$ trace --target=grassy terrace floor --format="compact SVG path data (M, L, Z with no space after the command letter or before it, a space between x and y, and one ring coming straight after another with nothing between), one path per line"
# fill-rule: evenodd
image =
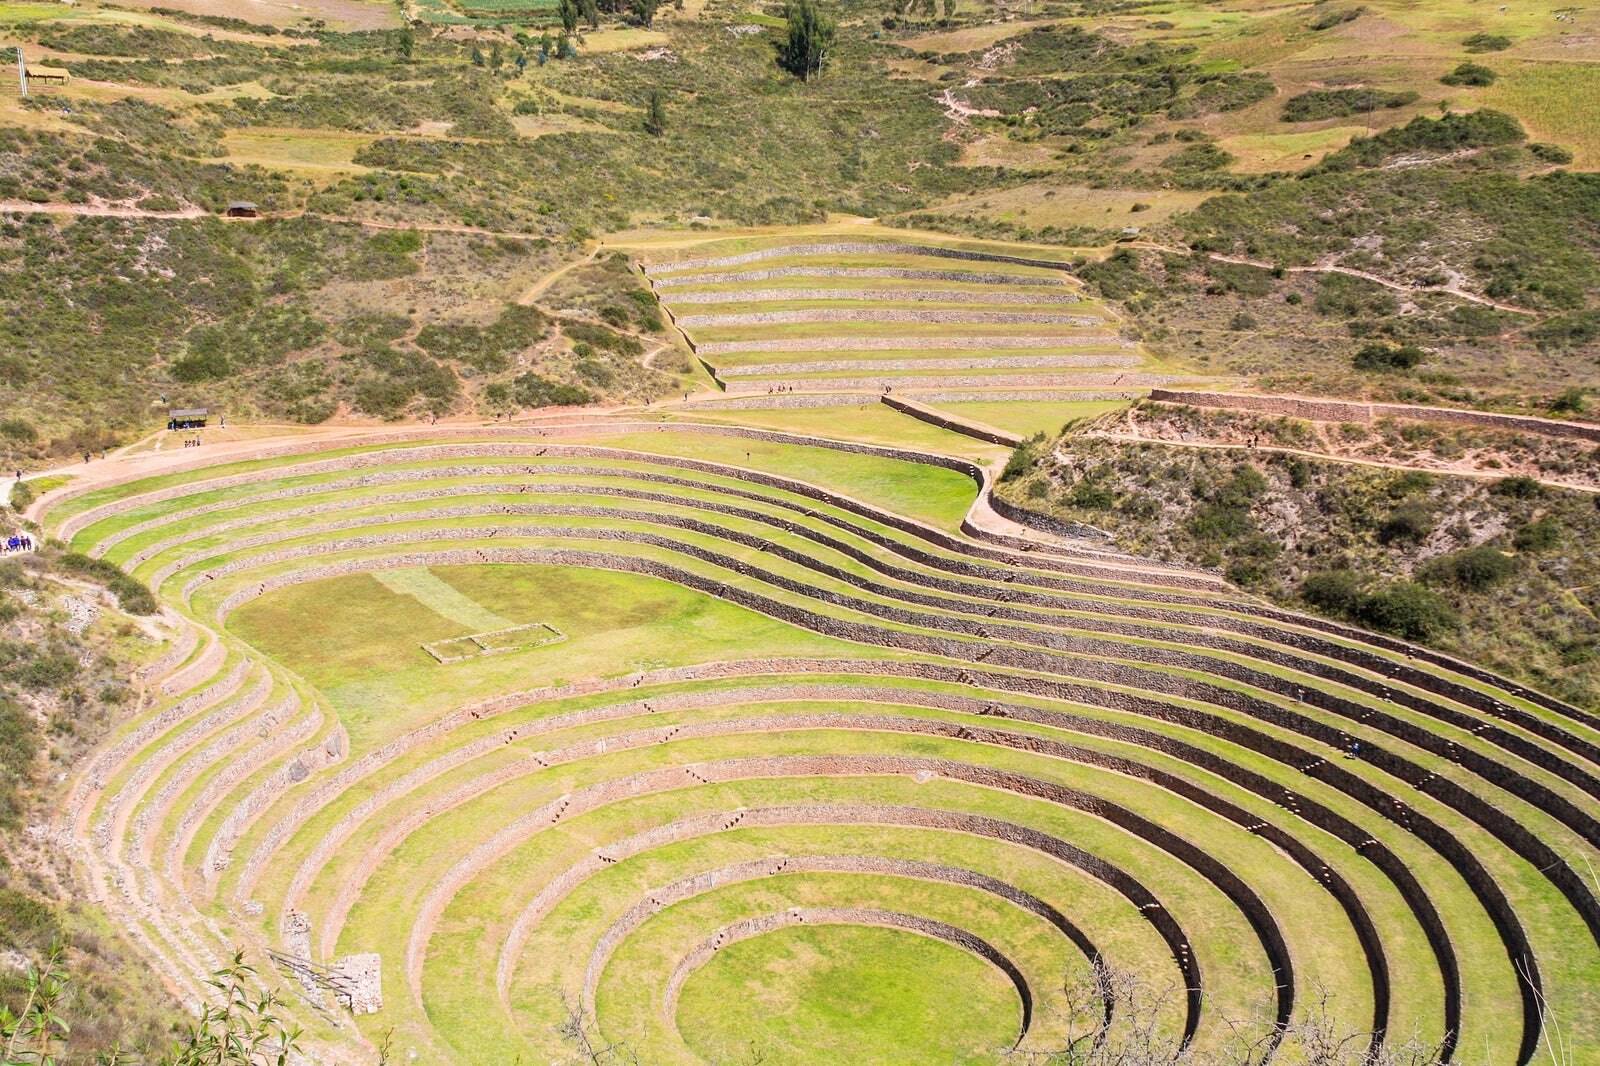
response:
M659 296L720 383L730 391L758 396L810 389L874 392L887 388L1106 388L1128 374L1171 371L1147 365L1143 352L1117 336L1118 323L1071 275L1053 265L1064 258L1059 249L933 238L908 232L871 230L791 237L739 238L665 249L644 247L637 251ZM1127 378L1130 388L1152 383L1136 376Z
M1574 1046L1600 1041L1600 911L1585 873L1600 847L1600 721L1436 657L1262 608L1211 578L1034 538L1034 551L957 532L978 491L969 474L912 460L669 425L390 443L199 468L69 497L45 523L150 583L193 633L152 674L156 703L121 726L79 773L62 823L78 840L103 839L85 863L168 981L191 986L232 942L330 962L368 951L381 957L383 1009L354 1025L424 1063L550 1061L566 1053L555 1030L572 1002L649 1062L816 1062L817 1049L850 1049L851 1061L999 1063L1003 1048L1048 1049L1064 1037L1062 981L1099 957L1174 995L1158 1011L1160 1031L1203 1051L1298 1018L1322 988L1342 1029L1456 1042L1463 1056L1517 1062L1541 1035L1535 990ZM996 464L1005 453L873 406L713 413L710 422L930 449ZM1100 404L947 402L946 410L1018 432L1051 428ZM538 623L564 639L441 663L423 647ZM295 1007L317 1044L348 1049L352 1031Z

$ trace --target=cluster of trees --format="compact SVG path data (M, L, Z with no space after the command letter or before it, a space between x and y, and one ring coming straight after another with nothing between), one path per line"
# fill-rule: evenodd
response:
M814 0L790 0L785 6L787 33L780 55L780 62L787 70L808 82L821 75L836 34L836 23L821 10Z

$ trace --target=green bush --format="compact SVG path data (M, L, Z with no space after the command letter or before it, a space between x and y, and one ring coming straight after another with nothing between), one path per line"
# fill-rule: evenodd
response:
M70 573L102 583L116 596L120 607L129 614L150 615L157 611L158 605L149 587L127 574L115 564L103 559L93 559L79 553L67 553L60 558L61 568Z
M11 490L9 503L12 508L19 513L25 510L35 500L36 495L30 483L23 481L18 481L13 483Z
M1393 345L1381 343L1371 343L1361 347L1353 358L1353 366L1359 370L1375 372L1393 372L1413 369L1425 360L1426 354L1421 348L1410 345Z
M1555 165L1566 165L1572 163L1574 158L1572 152L1565 148L1557 145L1539 142L1529 143L1527 147L1530 154L1540 161Z
M559 383L530 371L517 377L512 384L512 396L519 406L531 408L537 408L553 406L581 406L595 402L597 398L594 394L579 386Z
M1544 495L1544 487L1538 480L1531 477L1518 475L1498 480L1489 488L1492 493L1516 499L1533 499Z
M1363 5L1354 8L1332 9L1317 14L1307 23L1307 27L1313 31L1323 31L1345 23L1353 21L1362 15L1366 9Z
M1559 546L1563 538L1563 528L1559 521L1550 516L1525 524L1516 531L1513 538L1513 544L1518 551L1534 553L1550 550Z
M19 443L30 444L38 440L38 431L32 424L25 419L18 417L9 417L0 422L0 436Z
M1162 161L1162 167L1175 173L1194 175L1224 170L1235 161L1235 157L1212 144L1206 143L1190 144Z
M9 886L0 887L0 947L32 954L44 951L61 936L60 924L53 910L45 903ZM0 710L0 722L4 722L4 712Z
M1486 87L1495 83L1497 76L1493 70L1480 64L1469 62L1463 62L1440 79L1443 84L1455 87Z
M24 707L11 700L0 696L0 828L15 829L20 816L19 787L30 778L39 747L38 726L30 713Z
M1417 102L1419 94L1412 91L1390 92L1374 89L1324 89L1309 91L1292 97L1285 102L1280 116L1282 121L1291 123L1315 121L1371 112L1383 109L1395 109Z
M1089 480L1079 480L1067 495L1066 500L1069 505L1090 510L1107 510L1114 506L1116 499L1115 491L1108 486Z
M1503 51L1511 47L1512 41L1508 37L1483 32L1479 32L1467 37L1463 42L1464 49L1470 53L1482 53Z
M1507 580L1516 570L1516 561L1499 550L1488 545L1481 545L1442 556L1430 561L1422 570L1422 579L1431 584L1450 584L1469 591L1484 591Z
M1043 433L1034 435L1013 451L1000 475L999 481L1009 481L1025 475L1031 471L1035 462L1035 448L1045 442Z
M1435 518L1432 507L1421 501L1407 501L1394 509L1377 528L1377 536L1380 542L1387 545L1416 544L1427 538L1435 529Z
M1311 574L1300 584L1300 595L1307 603L1330 614L1349 617L1353 614L1371 579L1351 569L1341 568Z
M1356 604L1353 613L1354 620L1370 628L1414 640L1429 640L1459 626L1459 620L1451 604L1438 594L1410 581L1397 581L1380 589L1364 594Z

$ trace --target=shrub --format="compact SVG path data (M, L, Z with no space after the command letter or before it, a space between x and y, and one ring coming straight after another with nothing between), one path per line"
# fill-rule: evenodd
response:
M0 696L0 828L15 828L19 820L20 806L17 795L18 785L29 778L35 763L39 740L36 722L24 707Z
M1555 548L1562 542L1562 525L1554 518L1546 517L1523 525L1514 533L1513 542L1516 549L1524 552L1535 553Z
M5 946L27 952L42 952L62 936L59 922L53 910L45 903L23 892L8 886L0 888L0 928L3 932ZM0 722L4 713L0 712Z
M1198 174L1224 170L1235 161L1235 156L1209 143L1192 144L1169 156L1162 162L1162 166L1167 170L1182 174Z
M1371 579L1351 569L1341 568L1311 574L1300 584L1300 595L1307 603L1328 613L1340 616L1351 616Z
M596 396L588 390L576 385L563 384L530 371L517 377L512 384L512 395L519 406L533 408L553 406L581 406L595 402Z
M1497 549L1485 544L1435 558L1423 570L1423 579L1431 584L1451 584L1470 591L1483 591L1503 582L1515 572L1516 561Z
M1427 538L1436 527L1432 507L1421 501L1409 501L1396 507L1378 527L1377 534L1379 541L1387 545L1417 544Z
M130 614L147 615L155 613L158 608L155 598L147 586L124 572L121 568L104 559L93 559L79 553L69 553L61 557L60 564L65 571L103 583L116 597L121 608Z
M1425 360L1426 354L1421 348L1410 345L1399 346L1381 343L1370 343L1362 347L1353 358L1353 366L1359 370L1374 372L1393 372L1413 369Z
M10 506L16 511L20 513L30 506L36 497L32 487L27 481L18 481L13 484L10 495Z
M1527 146L1529 153L1542 162L1558 165L1564 165L1572 163L1574 158L1573 154L1567 149L1557 145L1539 142L1534 142Z
M1316 14L1307 24L1309 29L1320 32L1354 20L1361 16L1366 10L1364 6L1359 6L1353 8L1335 9Z
M1413 582L1399 581L1361 596L1353 611L1353 618L1365 626L1409 639L1422 640L1430 639L1460 624L1454 610L1442 596Z
M1516 499L1533 499L1543 495L1544 487L1539 481L1531 477L1518 475L1501 479L1493 484L1490 489L1492 493Z
M1000 481L1013 480L1030 472L1035 462L1035 448L1044 442L1044 434L1036 434L1013 451L1000 475Z
M1464 49L1470 53L1482 53L1503 51L1511 47L1512 42L1508 37L1483 32L1479 32L1470 36L1463 41Z
M1091 510L1108 510L1115 505L1115 492L1108 486L1090 480L1079 480L1065 498L1069 505Z
M1485 87L1494 84L1497 76L1493 70L1480 64L1469 62L1463 62L1440 79L1443 84L1456 87Z
M1548 408L1552 414L1575 414L1582 413L1586 407L1587 390L1579 386L1574 386L1556 395L1551 401Z
M1396 109L1416 102L1420 94L1411 91L1391 92L1374 89L1325 89L1308 91L1286 100L1280 116L1282 121L1291 123L1315 121L1370 112L1382 109Z
M208 350L203 352L194 353L181 358L170 365L169 372L173 379L180 382L193 383L223 379L229 375L232 368L228 357L220 350Z
M38 432L34 426L25 419L18 417L11 417L0 421L0 436L19 443L30 444L38 441Z

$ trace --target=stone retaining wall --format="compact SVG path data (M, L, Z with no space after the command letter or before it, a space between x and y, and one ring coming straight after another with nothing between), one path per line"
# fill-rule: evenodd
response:
M113 744L97 753L85 778L93 788L102 789L108 784L108 770L124 763L129 756L145 747L173 726L206 708L225 700L243 686L243 678L251 665L248 659L240 658L228 674L206 688L146 719L138 726L121 737Z
M870 289L780 288L676 293L668 298L677 305L733 304L779 301L939 302L944 303L1001 305L1084 304L1082 296L1074 292L1029 293L926 289Z
M116 812L132 800L140 799L146 787L157 774L173 764L186 751L193 749L185 760L166 779L154 796L145 796L131 823L131 834L142 845L157 819L164 816L167 808L181 790L215 763L250 731L252 723L245 720L264 706L274 687L273 677L263 670L261 678L248 694L230 701L181 731L156 750L143 749L140 765L109 803L111 811ZM202 740L214 733L209 742L196 749ZM259 730L260 722L252 724Z
M765 601L759 596L680 571L667 579L715 593L745 606L824 633L858 641L1024 669L1095 678L1117 684L1209 702L1270 718L1282 716L1282 709L1250 695L1176 677L1148 673L1097 661L1069 661L1045 653L989 647L974 655L975 647L944 638L884 630ZM1364 758L1391 773L1418 784L1485 827L1543 871L1589 921L1595 922L1594 900L1588 888L1554 850L1486 801L1435 775L1419 771L1386 752L1377 749ZM1502 932L1525 978L1525 1004L1535 1011L1540 981L1523 930L1501 891L1474 856L1441 827L1417 815L1406 823L1443 854L1473 887ZM548 550L489 549L351 561L352 570L458 562L535 561L563 565L587 565L667 576L671 568L626 557ZM1333 712L1364 720L1379 717L1375 711L1314 689L1303 698ZM1520 780L1513 770L1490 764L1482 775L1506 788ZM1341 733L1315 721L1306 730L1336 746L1343 742ZM1258 677L1252 682L1269 690L1293 689L1284 679ZM1391 795L1372 789L1372 802L1381 810L1396 802ZM230 601L257 595L264 585L238 592ZM286 583L317 577L291 574L272 579ZM1440 740L1425 730L1413 742Z
M709 412L724 410L803 409L858 406L865 407L876 405L878 400L876 395L836 393L770 393L762 395L743 393L722 400L694 401L681 405L680 409Z
M987 442L1011 448L1019 447L1023 442L1023 438L1017 434L979 425L956 416L927 408L918 403L885 393L881 398L883 404L920 421Z
M717 368L717 375L724 378L782 374L799 374L850 371L895 371L985 369L1056 367L1134 367L1143 362L1138 357L1125 355L1084 355L1055 354L1049 355L1003 357L864 360L828 360L808 362L726 365Z
M1022 312L967 310L818 308L777 311L679 315L676 322L683 328L700 327L705 328L777 324L877 323L910 323L968 325L1059 325L1088 328L1106 325L1108 321L1097 316L1048 312Z
M1021 382L1033 387L1054 388L1122 386L1132 388L1141 388L1178 380L1182 376L1124 371L1083 370L1075 373L1055 374L997 375L884 374L879 376L837 377L805 377L749 379L732 378L725 383L730 395L745 395L764 386L779 386L790 389L815 391L832 390L881 391L886 387L902 390L923 390L945 388L962 389L992 387L1003 389L1009 384Z
M935 392L917 391L909 397L919 402L932 404L949 403L992 403L1002 401L1041 403L1099 402L1104 401L1131 401L1139 398L1145 393L1134 391L1098 391L1015 389L1008 387L1003 391L939 391Z
M259 740L218 768L202 790L186 808L173 833L167 861L175 880L182 880L178 870L200 826L234 788L296 744L301 743L320 729L322 722L321 710L314 703L309 706L309 713L301 715L302 702L298 692L291 689L289 695L269 712L270 723ZM203 883L207 874L204 863L199 872Z
M998 335L977 337L962 335L867 337L827 337L699 342L694 348L700 356L735 352L854 351L995 350L1092 347L1132 348L1134 343L1106 334L1084 335L1062 335L1053 336Z
M976 614L978 605L909 591L880 583L765 538L696 519L652 512L563 505L496 505L485 508L440 509L449 517L485 513L605 517L682 529L758 549L882 598L933 608L943 613L931 616L815 590L812 585L747 567L723 555L652 534L595 532L567 527L494 527L526 535L624 540L663 547L727 569L757 574L773 585L868 614L877 614L898 622L982 636L1005 633L1020 643L1077 649L1088 653L1158 661L1154 650L1075 635L1064 645L1045 632L1014 630L959 616ZM1186 636L1187 643L1241 657L1259 659L1407 705L1466 729L1474 729L1539 764L1542 750L1457 712L1448 712L1337 665L1310 661L1288 649L1309 651L1358 664L1451 699L1511 718L1519 725L1592 761L1600 762L1600 748L1530 716L1518 715L1477 691L1361 651L1343 648L1309 636L1287 639L1272 629L1218 619L1218 627ZM759 512L708 503L706 509L773 525L807 537L899 580L991 602L986 618L1048 624L1055 618L1011 606L1012 602L1058 610L1095 610L1098 605L1024 590L1006 590L890 567L872 553L805 527L785 524ZM1083 619L1098 632L1157 642L1170 637L1166 628L1104 619ZM470 539L483 530L442 530L362 539L361 544L411 543L414 539ZM1189 620L1182 613L1110 607L1106 613L1181 625ZM304 530L308 534L390 522L389 516L371 516ZM1206 658L1189 658L1180 665L1225 674L1229 666ZM222 574L260 565L260 557L234 561L211 573ZM1230 629L1266 643L1263 647L1214 632L1215 628ZM1574 776L1573 782L1600 794L1600 784L1588 776ZM237 543L274 543L281 537L269 533ZM283 551L319 555L322 546L310 545ZM203 574L185 586L186 597L206 578ZM193 556L174 567L204 560ZM415 518L436 516L426 511Z
M1275 973L1278 986L1278 1021L1287 1023L1294 999L1292 960L1276 921L1253 889L1215 857L1159 825L1102 797L1092 796L1055 783L1005 771L936 758L864 755L858 756L793 755L737 758L645 771L600 783L560 797L519 817L470 850L432 887L417 913L406 953L414 996L420 1001L420 966L423 951L446 904L473 877L521 843L559 821L631 797L716 782L730 782L762 778L900 776L921 780L936 777L1033 799L1096 816L1163 851L1210 882L1230 899L1254 930ZM1074 864L1109 883L1114 874L1104 859L1074 850ZM1187 941L1178 945L1180 955L1190 954ZM956 815L960 820L980 821L979 816Z
M734 255L681 260L642 267L648 272L666 271L674 273L711 267L732 266L774 258L815 255L822 256L889 254L917 255L966 261L990 262L1039 267L1070 272L1070 263L912 243L886 242L835 241L828 242L772 247Z
M180 669L167 676L158 686L163 696L175 696L188 691L212 678L228 657L228 650L214 633L206 632L208 643L204 650Z
M744 283L794 277L867 278L962 282L978 284L1043 287L1056 287L1063 284L1062 280L1028 275L1017 275L971 271L876 267L835 267L819 266L796 266L733 272L711 272L677 276L651 277L654 287L661 289L690 285L720 283Z
M1534 433L1539 435L1600 442L1600 425L1501 413L1395 404L1350 402L1289 396L1178 391L1158 389L1151 392L1151 400L1191 406L1242 410L1312 421L1369 423L1382 418L1455 424L1502 431Z
M1074 944L1091 964L1099 963L1101 956L1088 937L1054 906L1004 881L966 868L920 861L873 856L840 854L767 857L710 870L648 891L646 897L611 924L595 943L585 970L582 1002L595 1004L601 974L614 951L632 932L663 908L719 888L785 874L816 873L865 874L952 884L987 893L1047 922ZM1109 1023L1114 1005L1109 997L1102 995L1103 1022ZM739 821L740 811L731 820Z

